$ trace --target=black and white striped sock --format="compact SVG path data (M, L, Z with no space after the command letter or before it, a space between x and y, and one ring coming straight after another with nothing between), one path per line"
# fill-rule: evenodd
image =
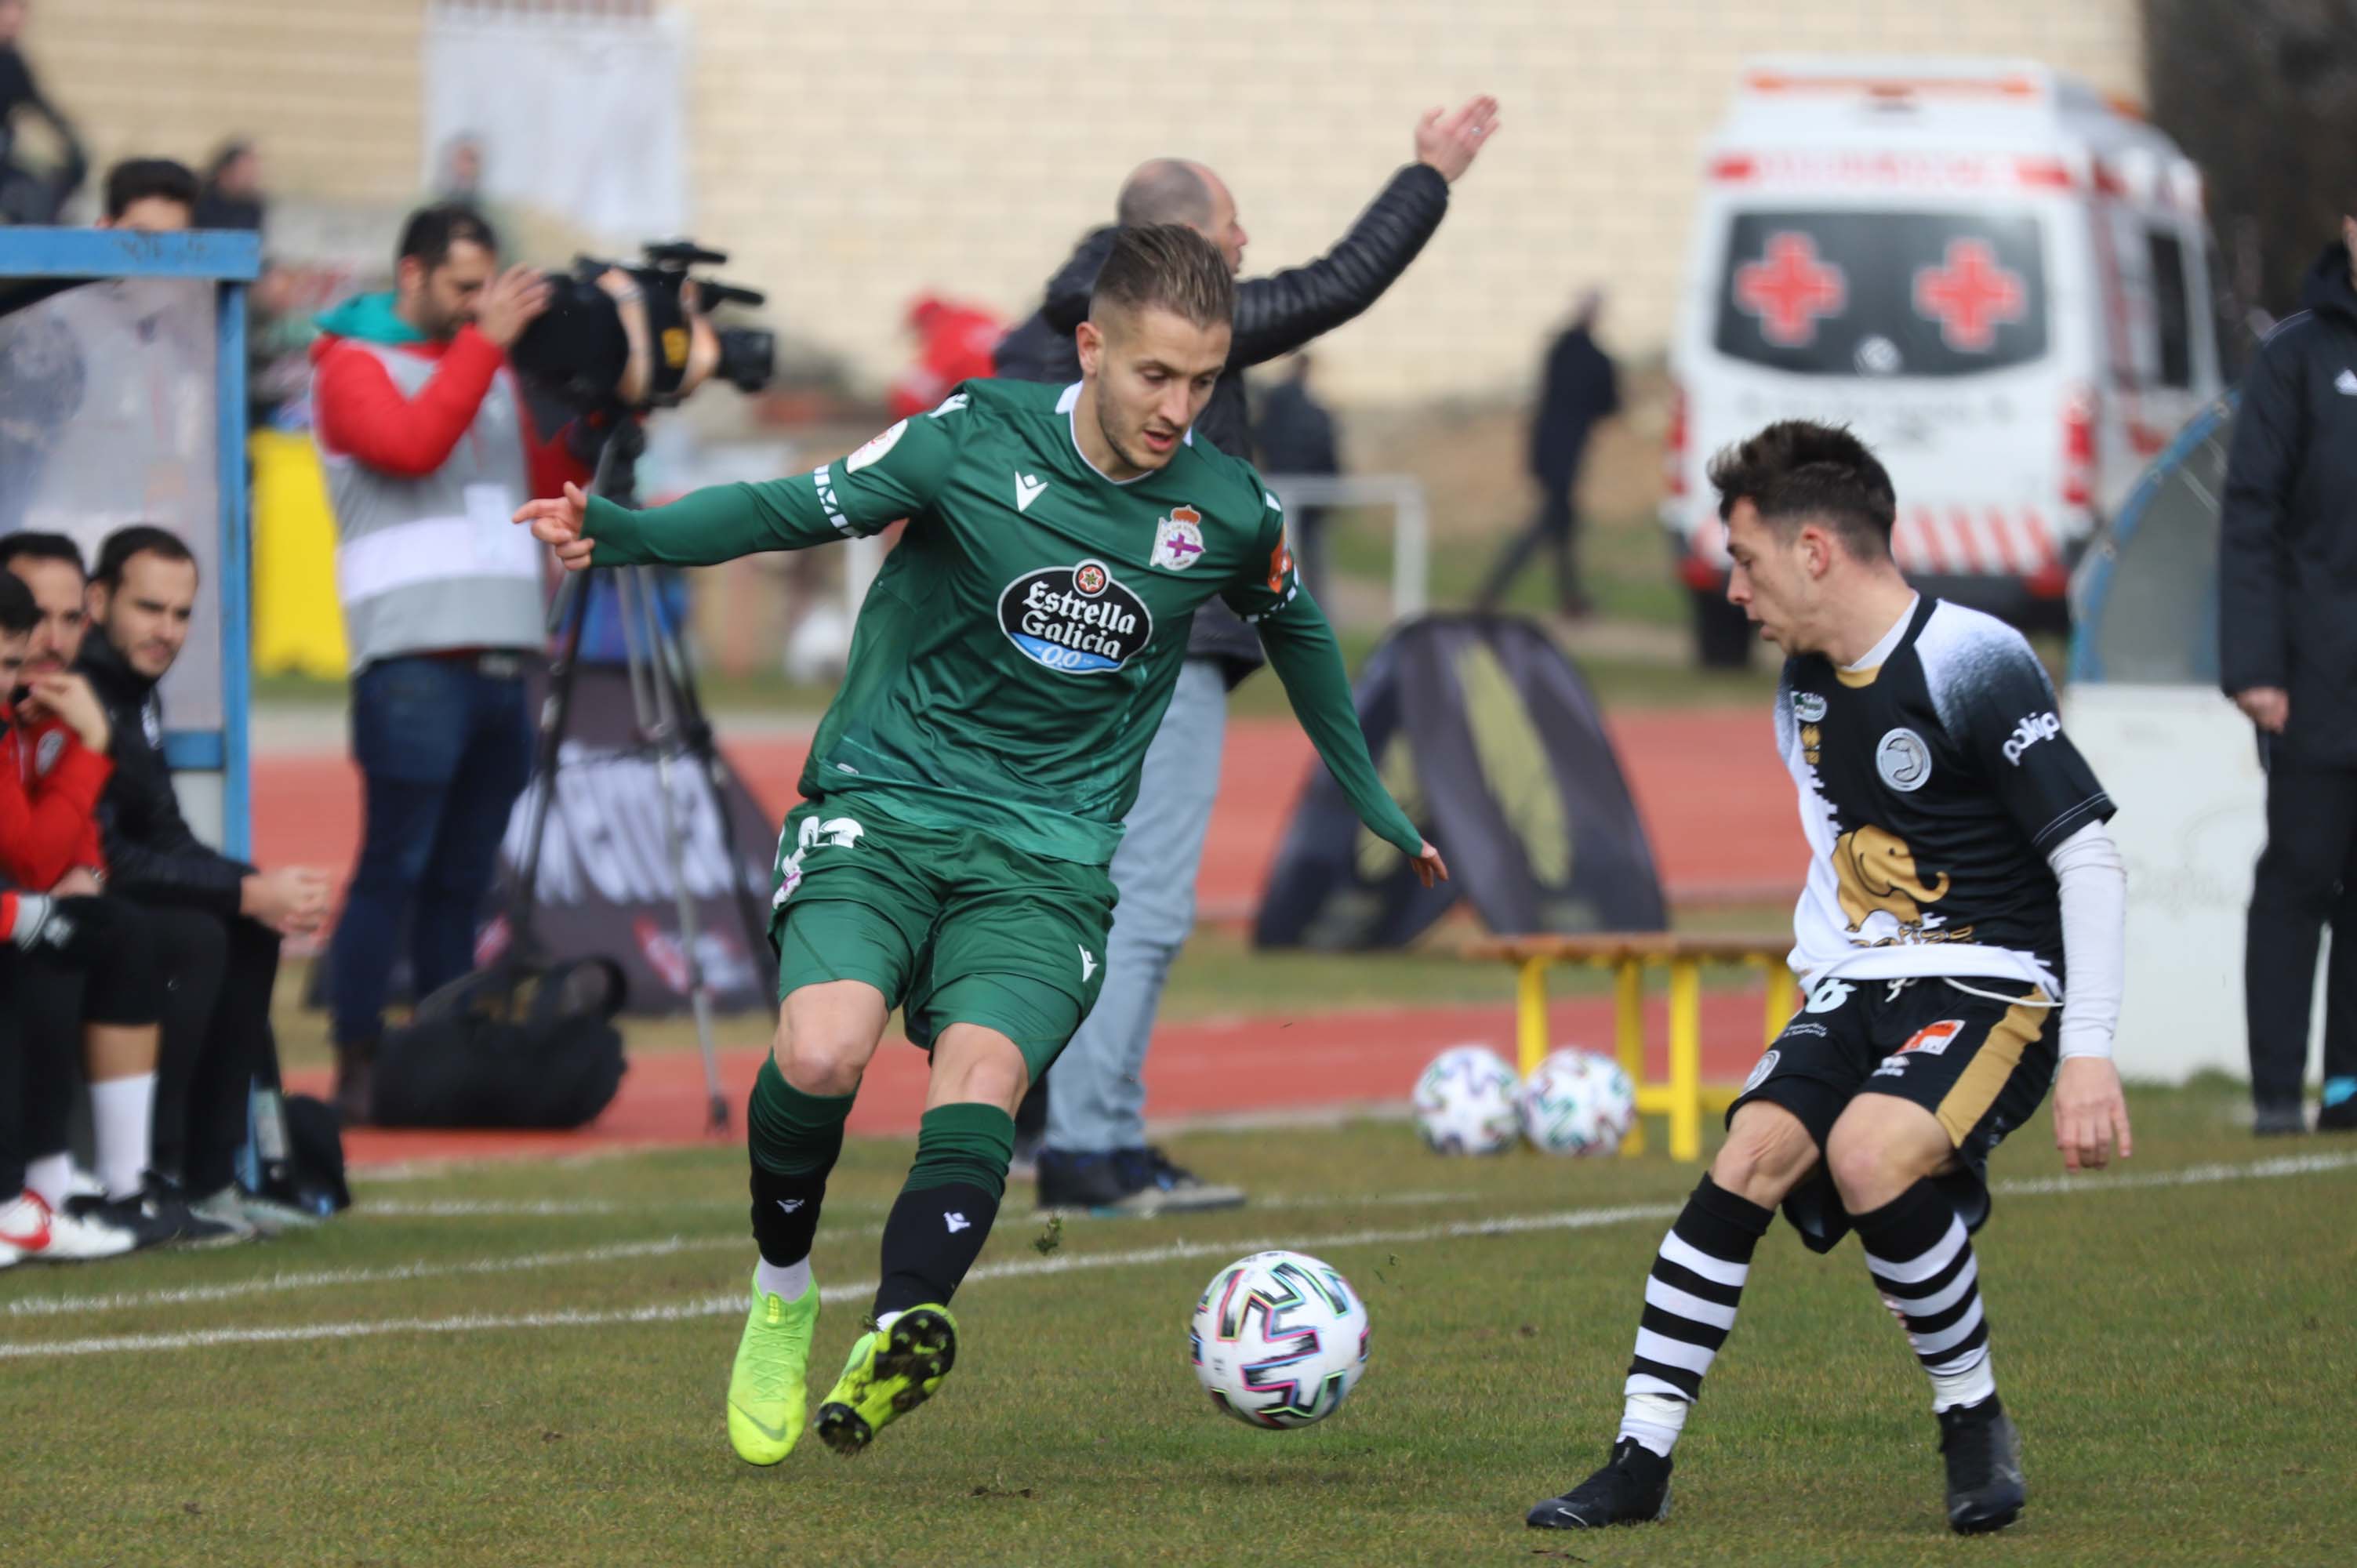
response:
M1935 1412L1980 1402L1996 1392L1989 1358L1989 1332L1977 1286L1977 1262L1968 1235L1948 1197L1929 1180L1922 1180L1888 1205L1852 1219L1867 1254L1867 1267L1885 1304L1900 1320L1919 1359L1932 1382Z
M1619 1438L1635 1440L1656 1455L1669 1455L1711 1362L1731 1329L1753 1251L1773 1218L1772 1211L1720 1188L1706 1175L1663 1242L1648 1278L1644 1307L1624 1391L1626 1402Z

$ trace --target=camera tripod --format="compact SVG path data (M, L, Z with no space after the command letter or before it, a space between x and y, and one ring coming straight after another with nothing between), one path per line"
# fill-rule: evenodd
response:
M569 722L592 580L609 573L616 591L640 751L654 757L668 865L677 899L680 940L708 1093L708 1131L726 1131L730 1114L717 1064L711 992L699 948L698 910L684 873L685 840L671 786L675 768L698 776L711 793L736 903L751 954L768 950L767 915L743 875L734 822L725 793L723 767L693 670L677 634L662 622L651 568L633 566L568 574L551 610L550 629L562 635L542 712L534 761L535 791L510 912L514 950L526 965L536 961L531 937L542 851L562 746ZM645 447L640 418L620 416L599 456L590 492L622 505L636 507L636 465Z

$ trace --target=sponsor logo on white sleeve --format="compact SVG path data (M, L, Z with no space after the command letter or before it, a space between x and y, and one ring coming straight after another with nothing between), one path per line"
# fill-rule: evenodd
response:
M2055 738L2061 734L2061 725L2056 713L2049 712L2026 716L2018 722L2002 749L2007 762L2018 768L2025 752L2038 742Z

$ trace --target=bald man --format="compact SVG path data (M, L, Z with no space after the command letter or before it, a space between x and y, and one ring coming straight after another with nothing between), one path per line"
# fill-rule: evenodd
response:
M1146 761L1140 790L1110 871L1120 894L1099 1002L1057 1064L1037 1166L1041 1208L1112 1214L1143 1214L1241 1205L1241 1190L1203 1183L1146 1144L1143 1066L1166 976L1193 927L1195 879L1219 779L1227 692L1264 662L1256 635L1215 601L1196 615L1179 683ZM1496 100L1479 97L1449 114L1430 110L1415 128L1415 160L1399 170L1335 246L1319 260L1238 284L1231 358L1190 436L1239 457L1252 455L1243 370L1290 354L1365 310L1409 266L1446 214L1449 190L1499 125ZM1073 330L1087 315L1091 293L1117 227L1180 222L1211 238L1238 273L1248 241L1232 192L1212 169L1189 160L1164 156L1142 165L1125 181L1115 202L1115 224L1089 233L1049 285L1040 309L1002 341L995 362L999 377L1070 384L1082 379Z

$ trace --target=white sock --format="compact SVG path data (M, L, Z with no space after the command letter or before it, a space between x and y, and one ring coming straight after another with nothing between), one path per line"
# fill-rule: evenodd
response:
M1955 1373L1930 1372L1934 1396L1933 1407L1936 1414L1956 1407L1976 1404L1996 1395L1992 1359L1985 1350L1968 1369Z
M38 1195L54 1210L61 1210L71 1193L72 1166L70 1153L59 1152L28 1161L27 1166L26 1187Z
M150 1159L156 1075L152 1072L92 1083L90 1087L97 1170L111 1200L135 1196L142 1188Z
M775 1294L787 1304L799 1300L811 1284L812 1275L808 1257L789 1265L775 1265L764 1260L758 1261L755 1275L755 1289L764 1294Z
M1615 1440L1632 1439L1655 1455L1669 1457L1691 1407L1689 1402L1673 1396L1655 1393L1636 1393L1626 1395L1623 1420Z

